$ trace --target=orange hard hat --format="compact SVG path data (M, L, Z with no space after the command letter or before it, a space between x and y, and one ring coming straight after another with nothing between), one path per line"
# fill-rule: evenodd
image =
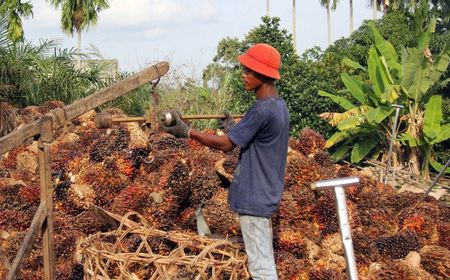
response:
M245 53L238 58L241 63L246 67L260 74L277 80L280 79L279 69L281 62L281 57L279 52L275 48L268 44L262 43L258 43L249 48L246 53Z

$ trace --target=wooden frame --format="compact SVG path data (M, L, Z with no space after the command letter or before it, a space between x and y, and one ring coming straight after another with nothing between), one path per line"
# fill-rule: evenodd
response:
M51 173L51 167L50 146L53 140L53 130L64 125L69 121L97 107L115 99L151 81L159 78L168 72L169 66L167 62L160 62L135 74L124 80L64 107L52 110L39 120L33 122L1 138L0 139L0 156L21 145L29 138L39 136L39 142L38 147L41 194L39 207L35 214L21 246L12 264L6 279L9 280L17 279L21 266L31 251L38 235L42 232L43 240L44 271L45 279L55 279L56 269L56 262L53 237L53 191Z

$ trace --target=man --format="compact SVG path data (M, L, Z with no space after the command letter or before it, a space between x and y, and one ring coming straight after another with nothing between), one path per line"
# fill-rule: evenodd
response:
M225 126L225 135L211 135L190 129L181 119L181 115L175 114L176 124L169 127L163 125L164 130L178 137L189 137L211 148L230 152L237 144L241 149L239 160L229 191L228 201L232 210L239 214L240 223L246 250L248 256L249 270L253 279L262 279L267 280L278 279L274 260L272 227L270 217L277 209L283 191L289 132L289 115L285 102L280 97L274 84L275 80L280 79L279 70L281 62L279 51L267 44L255 44L246 53L240 56L239 60L244 67L242 76L245 90L252 91L256 94L257 100L239 123L235 124L228 112Z

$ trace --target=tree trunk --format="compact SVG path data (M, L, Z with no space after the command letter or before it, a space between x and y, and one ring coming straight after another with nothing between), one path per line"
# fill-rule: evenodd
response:
M377 4L374 0L373 5L373 20L376 20L377 14Z
M270 16L269 9L269 0L266 0L266 16L269 17Z
M332 45L331 44L332 39L331 38L331 27L330 6L328 5L330 5L328 2L327 7L327 26L328 42L328 46Z
M420 175L420 149L417 147L411 147L410 155L409 157L409 161L411 169L412 174L417 176Z
M81 30L77 30L77 36L78 34L77 43L77 47L79 54L77 58L77 68L80 69L81 67L81 54L80 56L81 52Z
M420 125L420 121L419 121L421 114L416 105L409 105L410 116L410 120L408 122L408 126L407 131L413 138L418 139L419 137L419 132L418 132ZM419 176L421 169L421 152L419 147L410 147L409 163L410 165L412 174Z
M349 5L350 17L349 15L350 21L350 34L353 33L354 29L353 22L353 0L349 0Z
M297 50L296 43L297 39L296 41L296 0L293 0L293 41L294 49Z

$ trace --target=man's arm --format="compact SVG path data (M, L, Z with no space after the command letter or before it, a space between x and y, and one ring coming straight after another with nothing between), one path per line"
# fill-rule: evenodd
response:
M191 129L189 132L189 136L193 139L210 148L223 151L223 152L227 152L232 150L236 145L231 141L227 135L212 135L204 133Z

